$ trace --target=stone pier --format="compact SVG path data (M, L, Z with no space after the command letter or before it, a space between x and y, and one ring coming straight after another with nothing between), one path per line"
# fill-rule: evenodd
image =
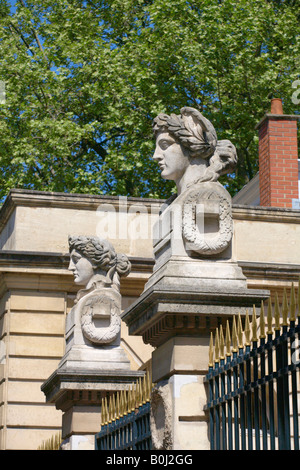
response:
M154 131L156 138L156 150L153 158L159 163L162 178L175 180L178 193L171 197L162 208L160 216L154 228L153 238L154 268L142 294L123 314L122 318L128 326L129 334L142 336L145 343L152 345L155 349L152 355L152 378L156 385L152 398L151 430L154 449L175 450L209 449L207 417L204 412L207 396L203 379L208 370L210 333L222 323L225 329L227 320L231 323L234 315L245 315L247 310L252 311L253 305L259 306L269 295L269 291L248 289L247 280L232 253L233 230L230 195L217 180L220 175L233 170L237 160L236 149L230 141L218 141L214 127L201 113L192 108L182 108L180 116L160 114L154 121Z

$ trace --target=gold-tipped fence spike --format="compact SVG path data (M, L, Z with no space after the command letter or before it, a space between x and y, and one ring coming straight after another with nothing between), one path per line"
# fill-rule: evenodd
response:
M209 362L208 366L211 367L213 367L213 363L214 349L213 338L213 334L212 331L210 336L209 351Z
M101 426L103 426L104 422L104 416L103 418L104 408L104 400L102 397L101 406Z
M232 350L233 352L237 352L238 350L238 341L237 332L235 316L233 316L232 333Z
M220 341L220 358L221 360L225 359L225 346L223 330L222 325L220 325L220 331L219 335Z
M124 415L125 417L128 413L128 393L125 389L124 391Z
M252 324L252 342L256 342L258 341L257 332L257 325L256 308L254 304L253 307Z
M295 292L294 283L292 283L290 295L290 321L296 321L296 301Z
M226 328L225 340L226 348L226 356L231 356L231 344L230 329L229 322L227 319Z
M114 393L111 397L111 421L115 421L116 419L116 412L115 399L115 395Z
M142 406L143 398L143 394L142 383L141 378L139 378L139 402L138 406Z
M220 359L220 351L219 336L218 329L216 329L215 340L215 363L218 363Z
M112 421L112 403L111 396L108 403L108 423L109 425Z
M147 388L148 386L147 391L148 389L147 394L147 401L150 401L151 397L151 379L149 371L147 373Z
M240 313L238 313L238 323L237 327L238 341L238 345L239 349L243 349L243 333L241 317Z
M116 398L116 416L119 417L120 415L120 394L118 391Z
M288 311L289 309L287 296L286 289L284 289L282 307L282 325L284 326L288 326Z
M146 401L149 402L151 397L151 393L150 376L149 371L147 371L146 376L146 390L147 392Z
M274 311L275 325L275 330L278 331L281 329L280 324L280 313L279 304L278 295L276 292L275 299L275 307Z
M105 397L104 406L104 410L105 414L104 417L105 415L104 425L107 425L108 423L108 412L107 401L107 397Z
M245 337L245 344L246 346L250 346L251 344L251 334L250 323L249 314L248 310L246 310L245 323L245 327L244 331Z
M271 298L270 296L268 300L267 317L267 333L268 335L272 335L273 331L272 324L272 305Z
M265 316L264 305L263 301L261 301L260 318L260 338L262 339L266 337L265 328Z
M134 411L134 407L133 404L134 400L133 391L133 386L131 385L129 392L130 399L129 402L129 412L132 413L130 412Z
M146 376L144 376L143 379L143 404L146 404L147 400L147 391Z
M121 390L120 393L120 411L119 416L122 417L124 416L124 403L123 394L123 390Z

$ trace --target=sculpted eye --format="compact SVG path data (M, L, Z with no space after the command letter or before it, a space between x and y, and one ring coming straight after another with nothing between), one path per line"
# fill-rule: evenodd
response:
M159 144L162 150L164 150L168 148L169 146L173 144L173 142L166 140L161 140Z

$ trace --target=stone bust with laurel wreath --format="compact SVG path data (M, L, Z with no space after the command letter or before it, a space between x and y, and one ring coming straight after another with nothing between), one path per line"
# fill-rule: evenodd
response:
M164 161L164 156L168 150L179 153L179 146L182 155L186 160L186 165L184 165L184 171L176 181L178 195L187 188L194 184L202 182L216 182L220 176L233 171L237 163L237 154L235 146L228 140L218 140L215 129L211 122L202 115L198 110L189 107L185 107L180 110L180 115L170 114L172 115L160 114L153 120L153 129L157 144L153 158L157 160L162 170L162 176L164 179L165 167L163 166L169 163ZM172 179L168 174L165 179Z
M229 194L217 180L220 176L233 171L237 163L237 154L235 146L228 140L218 140L216 131L212 123L197 110L190 107L183 107L180 111L180 115L159 114L153 121L153 128L156 141L156 148L153 157L158 163L163 178L175 181L178 194L171 196L166 205L173 203L182 204L182 235L191 250L203 255L214 255L222 252L229 246L232 236L231 198ZM203 207L207 201L219 206L219 230L215 237L205 238L196 225L197 208L201 203Z
M70 260L69 269L73 272L75 284L85 286L79 291L75 300L74 311L78 317L84 337L93 344L110 344L117 338L120 332L121 322L120 318L121 308L120 283L120 277L128 275L131 269L131 265L126 255L117 253L111 243L97 237L75 236L69 236L69 242ZM101 319L109 318L109 325L104 321L101 327ZM98 318L98 324L94 321Z

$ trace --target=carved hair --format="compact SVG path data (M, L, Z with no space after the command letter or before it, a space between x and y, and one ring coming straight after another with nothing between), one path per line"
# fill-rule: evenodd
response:
M208 165L205 173L200 181L216 181L220 175L225 174L233 170L237 162L237 154L235 146L228 140L224 140L218 141L215 129L211 122L202 115L198 110L189 107L185 107L180 109L181 115L170 114L170 116L166 114L160 114L153 120L153 128L155 137L162 132L167 132L172 135L178 143L188 149L191 158L199 157L208 161Z
M120 276L124 276L128 275L131 269L131 264L125 254L117 254L111 243L106 240L101 239L97 237L75 236L69 236L69 249L70 253L74 249L80 253L83 256L90 260L94 269L98 268L107 272L111 271L111 278L116 271Z

